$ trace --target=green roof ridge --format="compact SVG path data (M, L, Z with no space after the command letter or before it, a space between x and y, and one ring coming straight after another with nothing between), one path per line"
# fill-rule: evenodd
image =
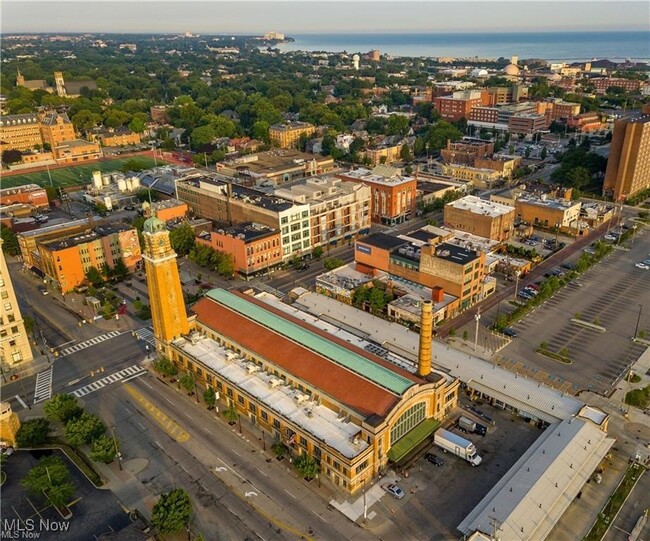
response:
M226 290L220 289L214 289L207 292L207 296L246 317L298 343L361 376L385 389L400 395L416 383L413 381L373 361L292 322L282 318L270 311Z

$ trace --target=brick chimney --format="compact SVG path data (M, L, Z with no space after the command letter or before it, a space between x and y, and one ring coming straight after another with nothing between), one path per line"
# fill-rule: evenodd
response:
M433 302L430 300L424 300L421 305L420 337L419 342L418 367L418 375L422 377L428 376L431 371L431 351L432 343L433 321Z
M439 303L443 301L444 297L444 292L443 288L437 286L433 288L432 289L432 301L435 303Z

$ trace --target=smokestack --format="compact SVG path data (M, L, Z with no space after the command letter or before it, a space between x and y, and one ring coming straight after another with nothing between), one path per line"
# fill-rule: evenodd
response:
M432 342L433 320L433 302L430 300L424 300L421 305L420 337L419 342L418 369L418 376L425 377L431 373L431 352Z

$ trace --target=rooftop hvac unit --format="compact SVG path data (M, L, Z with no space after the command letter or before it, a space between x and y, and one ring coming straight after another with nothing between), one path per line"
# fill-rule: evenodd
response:
M274 377L270 379L269 384L270 388L275 388L279 386L282 382L282 380L278 378Z
M226 353L226 360L229 362L233 360L237 357L237 354L235 352L229 351L227 352Z
M259 366L254 364L248 364L246 368L247 368L248 375L258 371L259 370Z
M299 404L301 404L307 401L308 400L308 396L305 394L300 393L296 393L294 396L294 400Z

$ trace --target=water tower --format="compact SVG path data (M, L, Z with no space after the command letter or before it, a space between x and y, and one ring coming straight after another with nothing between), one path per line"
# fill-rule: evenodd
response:
M353 61L353 65L354 69L358 71L360 66L360 57L358 54L354 54L352 59Z

